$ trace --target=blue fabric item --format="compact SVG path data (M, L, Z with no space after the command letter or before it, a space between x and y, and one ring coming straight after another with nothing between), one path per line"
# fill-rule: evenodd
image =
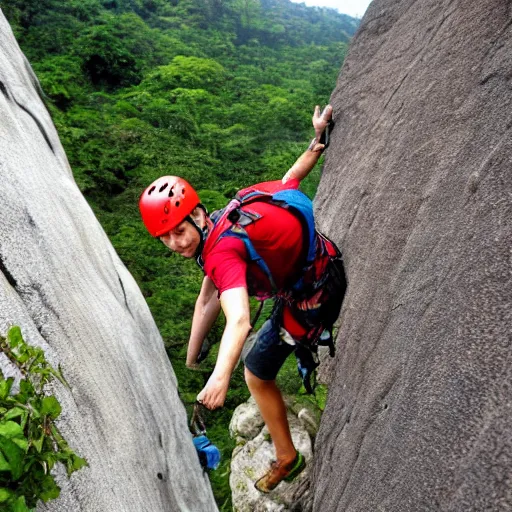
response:
M272 197L272 201L283 202L286 206L284 207L290 207L298 212L307 225L308 233L308 251L307 262L310 263L314 261L316 254L316 235L313 209L313 205L310 199L305 194L298 190L294 189L288 189L275 193Z
M219 449L214 445L210 441L205 435L200 435L193 438L193 442L199 457L201 465L206 468L214 470L218 468L220 462L221 456Z
M280 319L274 315L264 323L257 333L257 338L253 346L244 359L244 364L256 377L267 381L275 379L280 369L289 355L295 350L295 346L290 345L282 341L280 337ZM276 306L273 307L275 312Z

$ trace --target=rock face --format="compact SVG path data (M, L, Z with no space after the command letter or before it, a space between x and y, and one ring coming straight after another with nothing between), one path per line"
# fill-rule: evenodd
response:
M512 509L512 32L512 3L501 0L422 0L375 0L365 14L332 97L336 124L316 202L321 228L339 243L344 253L349 287L342 314L335 365L331 368L330 394L317 439L312 500L303 506L316 511L495 511Z
M89 467L60 482L63 489L60 499L40 508L62 512L131 511L135 512L192 510L209 512L217 510L209 484L201 469L188 430L185 411L177 395L175 376L167 357L160 336L138 287L119 259L74 182L67 160L51 120L38 94L37 81L20 50L4 17L0 12L0 203L0 331L4 336L10 324L20 325L27 342L44 348L53 365L60 364L71 389L56 387L55 392L63 407L60 429L72 447L89 461Z

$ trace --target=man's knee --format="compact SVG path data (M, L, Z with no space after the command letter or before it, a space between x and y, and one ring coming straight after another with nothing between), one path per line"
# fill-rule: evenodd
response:
M246 366L244 369L244 373L245 381L250 388L252 384L257 384L257 381L262 380L255 376Z
M253 373L245 366L244 374L246 382L250 390L253 389L260 389L267 386L275 381L264 380L258 377Z

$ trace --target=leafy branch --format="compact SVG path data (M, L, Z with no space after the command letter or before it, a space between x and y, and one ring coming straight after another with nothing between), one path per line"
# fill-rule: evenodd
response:
M8 332L6 340L0 336L0 349L20 371L24 378L20 381L18 393L12 393L14 380L12 377L6 379L0 374L0 510L16 512L25 512L35 508L39 500L46 502L59 496L61 490L50 473L56 462L62 462L66 467L68 476L88 464L85 460L74 453L55 426L55 421L61 413L61 406L54 396L46 396L43 387L55 378L67 385L60 371L54 369L46 360L43 350L25 343L19 327L11 327Z

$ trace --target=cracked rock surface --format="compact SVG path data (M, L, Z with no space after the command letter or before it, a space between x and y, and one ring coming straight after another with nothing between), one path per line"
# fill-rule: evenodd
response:
M303 510L359 512L376 511L496 511L512 509L512 43L512 3L501 0L421 0L373 0L349 51L332 98L335 125L316 201L320 228L337 242L343 251L349 285L342 312L335 363L329 366L330 392L317 439L311 498Z

